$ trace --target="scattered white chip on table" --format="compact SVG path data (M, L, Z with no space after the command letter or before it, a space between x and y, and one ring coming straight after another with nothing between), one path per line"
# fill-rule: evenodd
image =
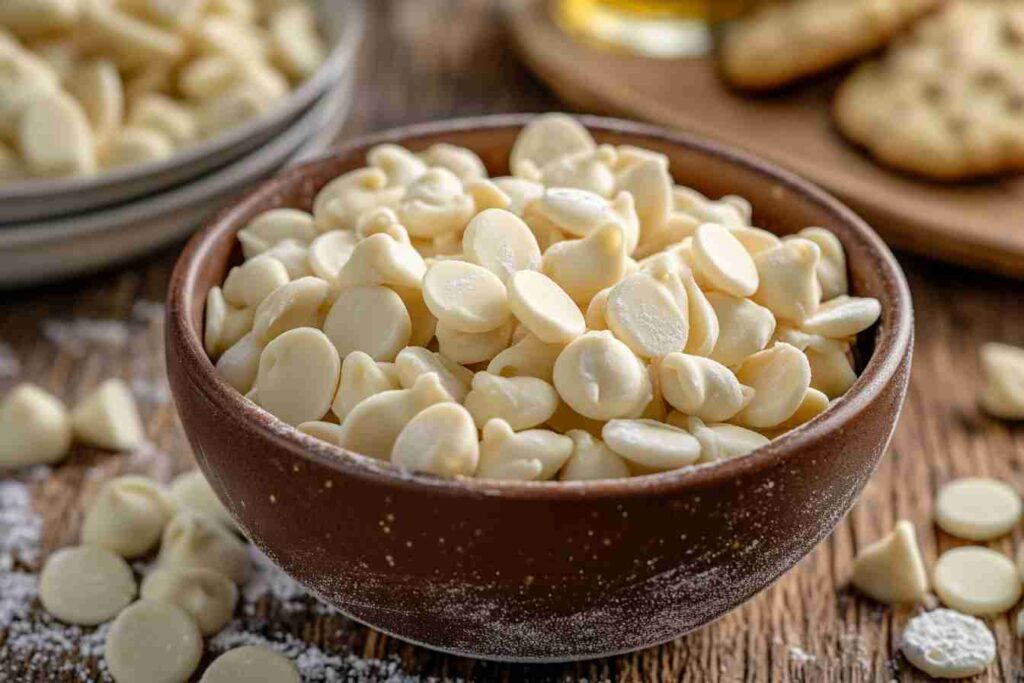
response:
M51 614L65 622L82 625L95 625L111 619L135 598L137 589L132 570L122 558L102 548L87 545L59 549L47 558L39 579L39 594L43 607Z
M224 381L302 432L353 452L437 476L534 481L557 479L571 481L639 475L739 457L814 419L857 381L850 353L856 338L881 316L877 300L851 295L842 242L826 228L812 227L783 238L754 226L751 202L731 194L716 200L676 183L666 155L627 145L598 144L578 121L561 113L537 117L521 131L508 161L513 175L493 179L475 151L441 142L417 152L387 142L367 150L367 165L329 180L315 196L311 212L281 207L255 217L237 234L247 263L231 270L221 289L211 289L207 313L208 351ZM255 33L219 22L201 27L199 56L179 79L182 92L208 93L222 90L236 67L224 55L256 55L266 48ZM297 9L279 24L299 35L309 29L309 14ZM287 72L302 61L299 52L274 57ZM158 98L149 100L149 114L170 113Z
M216 658L203 674L200 683L238 683L244 681L255 683L299 683L301 679L295 666L289 659L267 648L256 646L243 646L228 651Z
M235 522L228 511L217 497L201 470L195 469L178 476L172 481L168 491L168 496L177 511L187 510L216 519L221 522L229 529L235 529Z
M1022 513L1022 501L1017 491L1005 483L993 479L972 477L954 480L941 488L935 500L935 520L937 525L949 534L972 541L984 541L996 538L1010 532L1020 520Z
M126 476L113 479L104 484L88 509L82 524L81 538L83 543L99 546L126 558L133 558L146 553L155 546L174 512L174 506L164 492L155 482L140 476Z
M230 579L214 571L203 568L158 568L152 571L143 579L140 589L140 598L174 604L189 614L194 620L204 636L213 635L222 629L231 619L238 597L238 589Z
M1015 605L1020 598L1022 590L1021 577L1014 563L1004 555L988 548L973 546L966 546L950 550L939 557L933 570L933 580L935 591L942 602L952 608L965 613L980 616L1001 614Z
M996 417L1014 420L1024 419L1024 348L1004 344L990 343L982 347L979 355L982 374L985 382L979 397L980 406L990 414Z
M930 676L947 679L968 677L982 673L994 661L996 653L995 638L982 620L947 609L937 609L917 616L910 620L901 637L901 650L911 664Z
M891 604L905 603L912 604L921 601L928 589L927 573L919 550L913 525L908 521L902 519L891 533L859 551L854 561L852 583L859 591L880 602Z
M56 463L67 455L72 439L72 429L70 417L63 403L51 394L32 384L20 384L10 391L0 402L0 467L15 467L27 465Z
M166 601L140 600L122 611L113 622L107 635L104 652L106 665L117 683L177 683L188 680L199 664L203 648L201 633L190 615L179 607Z
M249 558L246 545L220 523L206 516L187 511L181 511L176 514L164 529L157 564L162 568L178 569L193 568L205 568L221 574L238 584L244 583L249 571Z

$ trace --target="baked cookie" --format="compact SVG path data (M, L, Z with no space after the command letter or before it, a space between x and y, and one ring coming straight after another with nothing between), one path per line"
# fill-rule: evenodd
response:
M942 0L792 0L787 2L771 2L758 8L748 17L729 26L725 31L719 48L721 68L726 79L736 87L751 90L767 90L786 85L804 77L819 73L867 54L889 43L895 36Z
M839 128L846 137L867 149L878 161L898 169L938 180L959 180L1024 169L1024 0L968 0L952 4L920 24L879 59L860 66L840 87L832 109Z

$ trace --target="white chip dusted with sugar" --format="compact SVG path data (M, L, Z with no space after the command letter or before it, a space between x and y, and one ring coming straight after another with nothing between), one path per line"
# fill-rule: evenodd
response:
M964 678L980 674L996 659L996 639L982 620L947 609L937 609L919 615L910 620L901 637L901 650L911 664L928 675L944 679Z
M423 279L424 300L431 313L441 322L459 331L474 333L488 332L504 324L510 318L509 297L504 284L493 272L481 266L461 261L449 260L434 263L428 270Z

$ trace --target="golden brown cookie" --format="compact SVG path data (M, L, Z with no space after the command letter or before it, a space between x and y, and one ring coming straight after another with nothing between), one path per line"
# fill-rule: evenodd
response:
M967 0L950 5L933 17L928 18L897 43L882 58L862 65L840 87L833 108L838 127L846 137L867 149L878 161L904 171L940 180L959 180L1024 169L1024 3L1020 0Z
M736 87L752 90L766 90L780 87L863 56L889 43L894 37L942 0L792 0L787 2L771 2L757 9L748 17L727 27L720 46L720 65L725 78Z

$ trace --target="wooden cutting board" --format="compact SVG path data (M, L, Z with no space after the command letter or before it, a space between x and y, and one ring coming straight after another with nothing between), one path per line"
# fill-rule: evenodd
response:
M508 25L525 61L549 86L574 107L655 122L712 137L755 153L824 186L860 212L891 245L933 257L1024 278L1024 175L960 185L931 183L884 169L841 138L831 122L829 103L839 77L829 77L770 96L750 97L731 92L719 78L712 58L660 60L617 53L590 46L567 36L551 20L547 0L508 0L504 5Z

